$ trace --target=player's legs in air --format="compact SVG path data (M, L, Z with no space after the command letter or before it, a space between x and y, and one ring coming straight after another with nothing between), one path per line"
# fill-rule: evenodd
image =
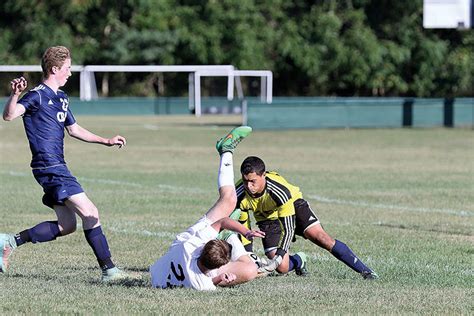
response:
M233 161L233 153L238 144L249 135L252 130L249 126L241 126L234 129L223 138L217 142L216 148L221 157L218 178L219 198L213 206L205 215L212 223L224 217L234 214L233 219L239 216L238 212L233 212L237 201L234 182ZM232 246L232 261L218 269L218 274L227 273L232 273L237 277L234 281L227 285L233 285L247 282L253 279L257 276L257 267L254 262L250 258L236 234L228 231L224 231L220 235L220 239L226 239Z
M245 126L242 126L235 128L224 137L219 140L216 145L216 149L220 155L220 165L218 175L218 180L219 198L206 214L206 216L212 223L224 217L229 216L234 209L237 201L234 182L233 157L233 153L238 144L246 137L250 134L252 130L251 127Z

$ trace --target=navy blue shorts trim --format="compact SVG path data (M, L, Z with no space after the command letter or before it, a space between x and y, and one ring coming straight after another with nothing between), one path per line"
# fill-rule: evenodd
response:
M55 205L64 205L64 201L69 197L76 194L84 192L81 186L75 177L71 174L66 165L61 165L40 169L33 169L33 174L36 180L43 188L44 193L43 200L43 204L51 208Z

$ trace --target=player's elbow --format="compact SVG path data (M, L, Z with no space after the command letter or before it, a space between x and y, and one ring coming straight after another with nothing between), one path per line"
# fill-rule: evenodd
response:
M3 115L3 120L6 121L12 121L15 117L9 114L5 113Z

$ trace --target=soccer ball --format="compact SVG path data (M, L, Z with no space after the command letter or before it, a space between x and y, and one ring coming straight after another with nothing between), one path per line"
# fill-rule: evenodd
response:
M277 265L275 265L273 260L268 259L265 257L260 257L254 253L252 252L248 252L248 254L251 259L257 266L257 271L259 276L267 275L268 274L272 272L276 269Z
M262 265L263 267L264 262L263 261L259 256L252 252L248 252L248 255L257 266L259 269Z

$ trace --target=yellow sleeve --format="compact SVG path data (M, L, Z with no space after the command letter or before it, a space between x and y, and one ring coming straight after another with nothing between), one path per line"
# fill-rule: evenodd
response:
M295 215L294 201L290 199L285 203L277 208L278 216L279 218L284 217Z
M246 227L246 228L251 229L251 225L250 221L249 212L245 210L241 210L241 214L239 220L240 223ZM243 245L245 246L252 243L251 241L247 240L244 236L240 235L240 238Z

